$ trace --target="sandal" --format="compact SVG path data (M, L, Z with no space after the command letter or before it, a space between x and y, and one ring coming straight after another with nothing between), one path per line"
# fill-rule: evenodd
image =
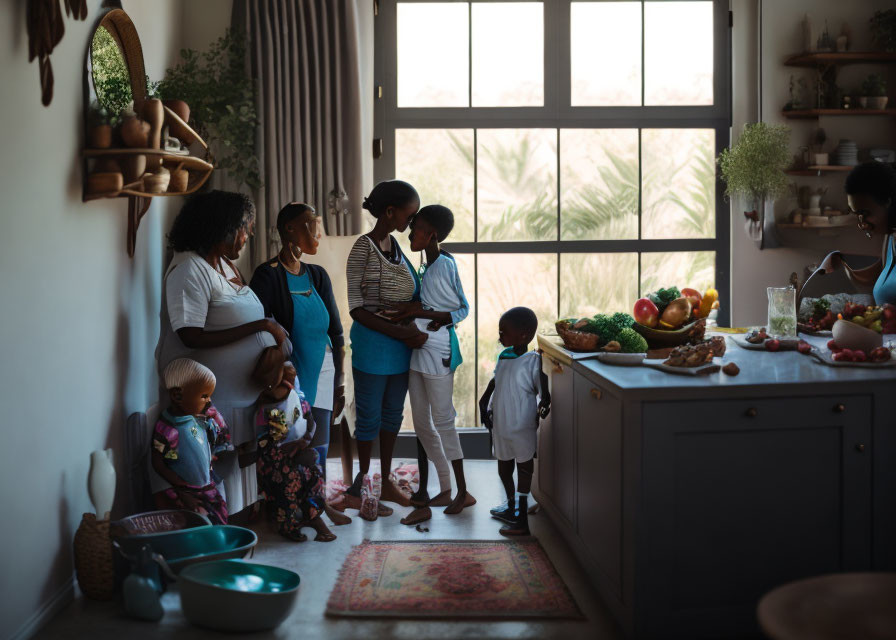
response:
M375 490L372 479L369 475L365 475L362 482L361 495L359 512L360 518L370 521L375 521L379 514L379 505L378 494Z

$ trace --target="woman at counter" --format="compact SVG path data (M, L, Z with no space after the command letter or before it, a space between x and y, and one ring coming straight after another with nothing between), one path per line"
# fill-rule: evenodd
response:
M896 172L887 164L876 162L868 162L854 168L849 174L846 181L846 189L850 211L857 216L859 229L870 239L883 237L881 260L864 269L852 269L842 258L840 252L834 252L828 255L822 265L826 272L834 271L842 265L851 281L861 290L871 290L876 304L896 304Z
M231 429L233 444L239 445L255 441L254 413L256 400L263 389L251 376L261 353L267 346L282 346L287 357L291 347L285 331L277 322L265 317L264 307L234 264L254 229L255 211L253 201L243 194L215 190L195 196L187 201L175 220L168 237L170 247L175 253L164 277L161 310L160 336L156 356L159 375L176 358L191 358L212 370L217 378L215 406ZM224 480L225 498L231 513L235 513L257 501L256 464L240 469L236 455L229 455L215 463L215 470Z

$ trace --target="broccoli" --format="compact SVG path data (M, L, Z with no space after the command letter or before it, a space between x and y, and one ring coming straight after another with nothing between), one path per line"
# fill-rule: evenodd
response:
M648 346L646 340L632 328L626 328L621 330L616 338L620 345L623 353L644 353L648 350Z
M667 289L660 289L655 292L648 295L648 298L656 305L659 312L662 313L668 304L681 296L680 290L676 287L671 287Z
M629 313L617 312L611 316L612 321L617 328L617 335L622 329L631 328L634 324L634 319Z
M613 339L618 331L610 316L602 314L598 314L591 318L584 318L579 321L579 330L598 335L601 343L605 343Z

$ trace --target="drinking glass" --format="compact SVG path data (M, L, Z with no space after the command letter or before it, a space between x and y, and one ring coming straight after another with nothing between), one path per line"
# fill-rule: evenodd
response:
M796 291L793 286L786 287L767 287L768 303L768 334L776 337L791 338L797 338L796 297Z

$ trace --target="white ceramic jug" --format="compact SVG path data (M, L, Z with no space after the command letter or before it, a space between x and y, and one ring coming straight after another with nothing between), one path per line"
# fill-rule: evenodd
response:
M109 518L115 495L116 478L111 449L92 451L88 482L88 492L96 513L98 520L105 520Z

